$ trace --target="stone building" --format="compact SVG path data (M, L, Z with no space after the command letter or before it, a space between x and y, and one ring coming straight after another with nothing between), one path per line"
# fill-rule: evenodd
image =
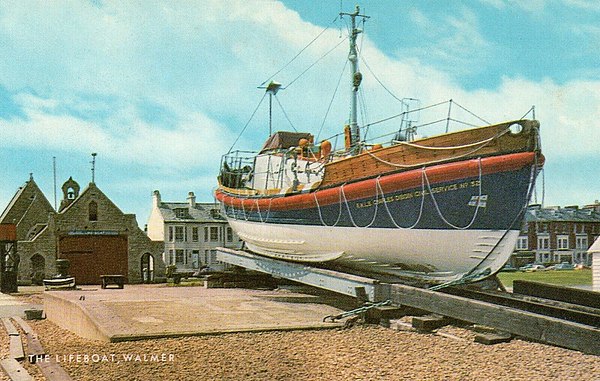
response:
M17 252L20 258L19 280L36 282L56 274L56 258L65 258L71 261L70 275L75 276L76 284L99 284L101 274L117 274L124 275L129 283L151 282L155 276L164 277L165 266L161 258L162 243L152 242L138 226L135 215L123 213L93 182L81 192L78 184L71 177L62 187L63 197L58 211L54 210L31 176L24 186L19 189L0 217L0 222L15 223L17 231Z
M524 264L533 262L547 264L566 262L591 266L592 256L588 253L588 249L600 234L600 204L596 203L582 207L575 206L543 208L539 205L533 205L529 207L526 216L526 222L521 231L515 251L511 259L513 266L518 267Z
M227 265L216 260L216 247L240 248L241 244L240 240L220 213L218 204L212 203L198 203L193 192L189 192L186 202L162 202L159 190L153 192L152 209L147 226L148 237L154 241L164 242L163 260L168 265L175 265L179 271L195 271L204 267L219 271L225 269Z

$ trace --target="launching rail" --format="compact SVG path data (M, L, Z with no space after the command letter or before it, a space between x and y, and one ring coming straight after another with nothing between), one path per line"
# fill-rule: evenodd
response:
M306 265L267 258L244 251L221 248L217 248L217 260L320 288L355 297L360 297L356 293L363 287L370 302L390 300L393 305L410 307L458 320L486 326L532 340L600 356L600 327L596 326L598 319L593 308L573 308L562 306L555 311L566 308L580 311L556 316L549 316L544 313L550 308L539 308L533 311L522 308L521 302L513 304L499 304L495 299L480 300L476 293L458 295L401 284L391 284L368 278L312 267ZM579 316L570 321L567 316Z
M219 247L217 250L217 260L252 270L270 274L276 277L287 279L319 288L354 297L359 297L357 290L363 288L369 301L373 302L387 300L389 295L389 285L381 283L378 280L324 269L315 268L302 264L272 259L260 256L247 251L237 250Z

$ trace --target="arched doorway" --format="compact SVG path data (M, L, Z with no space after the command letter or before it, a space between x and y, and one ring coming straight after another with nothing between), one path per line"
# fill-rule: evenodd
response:
M34 285L43 285L43 280L45 277L45 259L41 254L36 254L31 257L31 280Z
M153 256L149 253L144 253L141 258L141 267L142 283L148 284L154 282L154 260Z

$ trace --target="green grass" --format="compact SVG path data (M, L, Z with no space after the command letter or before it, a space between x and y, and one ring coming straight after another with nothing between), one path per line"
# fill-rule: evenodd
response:
M546 271L540 271L527 273L518 271L516 272L499 272L498 277L505 287L513 287L513 280L522 280L533 281L558 285L567 286L592 285L592 269L582 269L584 270Z

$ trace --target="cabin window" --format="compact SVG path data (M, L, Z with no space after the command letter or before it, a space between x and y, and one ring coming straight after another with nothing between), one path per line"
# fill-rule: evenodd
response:
M88 204L89 220L90 221L97 221L98 219L98 206L96 201L92 201Z

